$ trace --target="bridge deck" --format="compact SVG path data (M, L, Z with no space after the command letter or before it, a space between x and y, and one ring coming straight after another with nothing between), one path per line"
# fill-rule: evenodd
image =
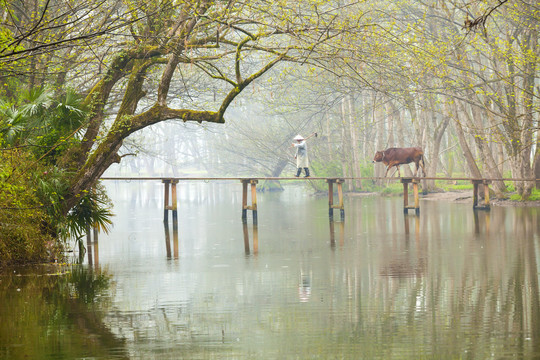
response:
M428 180L459 181L540 181L540 179L514 178L481 178L459 177L338 177L340 176L332 177L260 177L256 176L252 177L173 177L175 176L168 177L162 176L164 177L102 177L101 180L127 180L131 181L146 180L155 180L159 181L166 180L189 181L204 181L235 180L239 181L246 180L272 180L276 181L283 180L327 180L331 179L352 180L381 180L400 181L403 179Z

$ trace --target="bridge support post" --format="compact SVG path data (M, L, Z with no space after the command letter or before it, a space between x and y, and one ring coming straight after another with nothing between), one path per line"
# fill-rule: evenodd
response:
M176 185L179 181L175 179L163 179L162 181L164 184L164 222L168 222L168 211L171 210L173 214L173 222L176 223L177 221L177 196ZM171 194L171 202L169 202L169 191Z
M245 249L245 254L248 255L250 254L249 234L248 225L244 221L243 226L244 241ZM257 255L258 251L258 225L253 225L252 229L253 239L253 254Z
M165 235L166 249L167 259L171 259L174 255L174 259L178 259L179 255L178 226L177 222L173 222L173 234L172 238L173 246L173 252L171 252L171 247L170 243L171 241L169 225L167 221L164 221L164 229Z
M247 222L247 210L252 210L253 218L253 224L258 224L257 213L256 187L258 180L254 179L242 179L242 222L245 223ZM247 199L248 190L247 189L249 183L251 186L251 205L247 205L248 202Z
M409 209L414 209L417 216L420 212L419 201L419 195L418 186L419 180L415 178L401 178L401 182L403 185L404 209L404 213L407 214ZM413 187L414 202L414 206L409 206L408 203L409 199L409 195L408 188L410 183L412 183Z
M330 178L325 180L327 181L329 189L328 191L329 203L329 215L330 221L333 221L333 209L340 209L341 221L344 221L345 216L343 198L342 184L344 183L344 179L338 178ZM337 184L338 196L338 205L334 204L333 184L335 183Z
M87 245L88 265L99 265L98 237L99 232L98 228L88 225L86 228Z
M470 181L473 183L473 210L490 210L489 186L491 181L487 180L480 179L474 179ZM483 184L484 190L484 204L479 206L479 186Z
M335 222L330 219L329 223L330 237L330 244L331 248L334 248L336 244L335 226ZM344 245L344 222L340 222L339 224L338 222L339 236L339 245L342 246Z

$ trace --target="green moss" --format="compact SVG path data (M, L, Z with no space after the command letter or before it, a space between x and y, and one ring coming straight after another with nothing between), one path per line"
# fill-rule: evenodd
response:
M517 201L539 201L540 199L540 190L536 189L533 189L531 194L528 199L524 199L518 194L514 194L510 196L510 200Z

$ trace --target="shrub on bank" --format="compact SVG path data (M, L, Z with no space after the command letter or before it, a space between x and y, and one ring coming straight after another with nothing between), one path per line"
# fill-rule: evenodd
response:
M48 221L44 207L37 195L32 179L32 173L27 173L31 158L22 150L0 151L0 266L11 264L34 262L39 262L47 259L47 245L53 242L53 237L42 228Z

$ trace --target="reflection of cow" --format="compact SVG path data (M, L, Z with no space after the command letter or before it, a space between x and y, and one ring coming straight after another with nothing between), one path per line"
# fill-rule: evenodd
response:
M422 167L423 176L426 176L424 168L424 164L423 153L422 149L418 147L413 147L411 148L391 148L381 151L377 151L373 160L373 162L383 162L387 167L386 171L385 176L386 177L390 168L394 166L397 168L398 174L401 178L399 167L399 165L404 164L408 164L414 162L416 166L415 176L418 176L419 167Z

